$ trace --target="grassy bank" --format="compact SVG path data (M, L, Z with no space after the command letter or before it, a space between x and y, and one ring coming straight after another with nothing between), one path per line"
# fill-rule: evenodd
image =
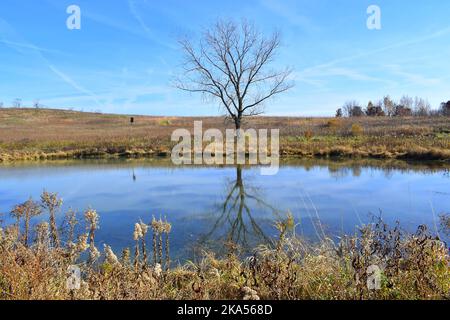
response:
M135 247L124 250L121 255L115 253L106 244L102 254L95 243L95 234L101 222L95 210L90 209L85 212L83 221L78 221L72 211L65 213L64 226L57 226L55 220L61 204L56 194L43 193L40 202L29 201L15 207L11 214L17 219L16 224L0 228L0 299L278 299L448 299L450 290L450 256L446 245L429 234L425 226L420 226L415 234L404 233L399 226L389 227L380 220L361 228L359 234L342 238L338 244L324 237L320 243L310 244L295 236L295 222L289 214L284 219L273 224L280 236L270 244L256 248L250 258L241 257L238 247L232 243L227 243L228 253L222 257L216 257L211 253L205 252L201 260L180 265L171 265L170 256L171 225L163 219L137 223L130 235L135 241ZM80 288L75 289L67 285L69 267L75 265L81 270ZM44 213L48 214L50 221L39 223L32 231L28 223L29 218ZM442 216L442 231L448 235L450 225L448 216ZM74 231L77 225L82 232L77 235Z
M176 128L185 128L192 131L194 120L202 120L204 130L211 128L225 129L233 127L221 117L198 118L134 116L134 123L130 124L130 116L75 112L71 111L40 109L0 109L0 162L23 160L117 157L133 158L169 155L174 143L170 141L170 135ZM257 129L268 128L280 128L280 151L283 156L310 157L340 157L398 159L433 160L450 161L450 122L448 117L371 118L367 117L349 119L276 117L257 117L247 120L244 127Z

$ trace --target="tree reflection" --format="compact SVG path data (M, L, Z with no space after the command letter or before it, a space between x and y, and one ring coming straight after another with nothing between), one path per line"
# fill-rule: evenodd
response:
M231 181L227 189L223 203L219 204L218 211L219 215L215 221L213 226L209 232L201 238L201 244L205 244L208 240L222 240L226 243L236 244L245 249L251 247L251 242L264 243L270 243L271 239L264 231L261 225L252 215L252 209L257 206L264 210L272 213L275 217L280 216L278 210L266 202L260 194L258 189L245 183L243 178L243 174L242 166L236 166L236 179ZM219 239L215 237L217 233L220 233Z

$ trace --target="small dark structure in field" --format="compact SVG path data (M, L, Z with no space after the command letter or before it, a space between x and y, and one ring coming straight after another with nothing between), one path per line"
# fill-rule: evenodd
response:
M130 117L130 124L134 124L134 117Z

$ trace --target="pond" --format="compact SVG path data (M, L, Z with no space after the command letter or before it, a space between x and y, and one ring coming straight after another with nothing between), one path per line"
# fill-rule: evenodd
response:
M9 213L13 206L32 197L37 200L44 189L51 192L57 192L64 201L61 215L70 208L77 210L80 215L89 207L96 209L100 216L100 226L96 238L99 249L103 247L102 243L107 243L117 251L134 245L132 237L135 223L141 221L149 223L153 216L166 218L172 225L170 244L172 260L194 259L204 247L221 253L226 241L230 239L247 249L269 241L278 234L274 226L275 221L286 217L287 212L291 212L296 222L295 233L315 242L325 236L336 239L343 234L353 234L361 224L369 223L374 216L382 216L385 221L391 224L399 221L404 229L414 231L420 224L426 224L432 232L439 233L439 214L450 213L450 188L449 165L420 163L392 162L373 160L283 160L278 175L261 177L258 167L175 167L170 164L170 159L148 159L144 160L81 160L40 162L9 165L0 165L0 211L4 224L12 222Z

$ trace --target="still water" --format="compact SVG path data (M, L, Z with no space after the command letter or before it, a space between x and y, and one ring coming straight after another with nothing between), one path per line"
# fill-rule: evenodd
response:
M336 238L344 233L354 233L357 227L372 220L373 215L380 216L389 223L399 221L404 229L414 231L419 224L426 224L435 233L439 232L439 214L450 213L450 179L448 166L432 164L408 164L403 162L363 161L296 160L284 161L277 176L261 176L258 167L173 167L167 159L149 159L145 160L80 160L8 165L0 165L0 212L4 223L12 222L8 214L13 206L32 197L37 201L42 190L57 192L64 201L62 212L72 208L81 213L89 207L96 209L100 216L100 226L96 238L100 249L106 242L116 250L133 246L132 235L135 221L151 222L152 217L165 217L172 224L171 241L171 255L176 259L194 258L201 248L207 247L220 252L226 239L231 239L246 248L268 241L277 234L273 222L291 212L296 222L296 233L314 241L325 235Z

